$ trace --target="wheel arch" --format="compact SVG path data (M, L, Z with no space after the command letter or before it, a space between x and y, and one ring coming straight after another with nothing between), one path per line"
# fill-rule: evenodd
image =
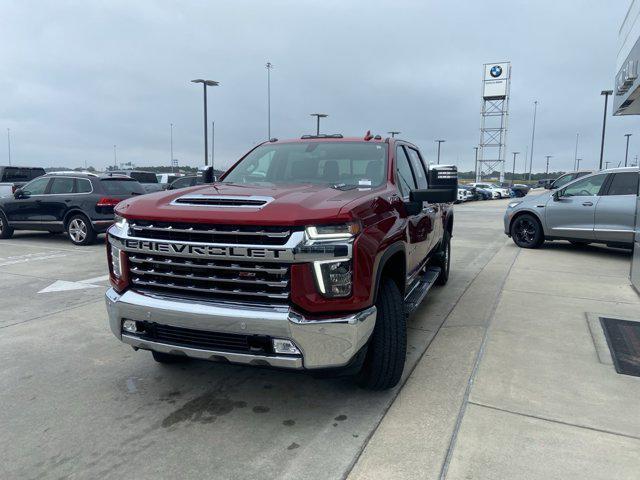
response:
M399 241L389 246L382 255L378 264L376 271L374 288L373 293L373 303L376 303L382 278L385 276L389 276L393 279L401 293L404 297L406 278L406 253L404 244Z
M91 222L91 218L80 208L76 207L71 207L65 214L63 218L63 225L65 230L67 229L69 220L70 220L74 215L79 214L83 216L89 220L89 222Z
M539 215L533 210L526 209L519 211L512 216L509 223L509 233L511 233L511 229L514 221L518 218L526 214L533 216L540 226L542 230L543 235L547 236L546 235L545 227L543 222Z

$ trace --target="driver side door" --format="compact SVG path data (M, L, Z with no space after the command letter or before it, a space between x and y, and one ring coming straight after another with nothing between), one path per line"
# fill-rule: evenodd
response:
M586 240L595 240L594 229L595 213L606 174L596 174L573 182L550 196L546 204L545 213L546 235L552 237L568 238Z
M46 191L51 178L49 177L40 177L33 180L21 188L22 196L19 198L10 198L3 206L4 212L9 223L32 224L36 224L40 222L42 218L42 198Z

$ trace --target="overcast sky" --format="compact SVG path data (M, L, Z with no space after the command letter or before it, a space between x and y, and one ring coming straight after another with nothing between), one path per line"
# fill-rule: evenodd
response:
M544 155L552 155L551 170L572 169L576 134L580 133L579 155L583 167L594 167L598 161L603 107L600 90L613 88L618 30L630 2L624 1L385 1L178 1L4 1L0 18L0 146L0 165L7 162L6 128L10 128L13 164L105 167L113 162L113 144L117 145L118 161L133 161L139 166L169 164L169 124L174 123L174 156L183 164L203 164L202 89L188 80L204 77L222 82L222 86L209 90L209 118L216 121L215 158L217 166L226 166L267 135L266 62L272 61L272 136L288 138L315 131L310 112L327 112L322 130L360 136L369 129L376 134L398 129L433 159L436 138L447 139L442 149L442 163L457 163L464 171L473 168L473 147L479 140L482 63L511 60L513 73L507 150L524 152L531 140L533 100L539 103L533 171L544 171ZM624 133L632 133L630 159L640 152L639 117L608 117L605 160L624 161Z

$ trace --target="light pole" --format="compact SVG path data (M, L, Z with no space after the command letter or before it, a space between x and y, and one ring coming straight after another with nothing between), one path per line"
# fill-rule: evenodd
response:
M437 148L437 164L440 164L440 157L441 143L443 143L447 140L435 140L435 143L436 141L438 145Z
M513 154L513 168L512 173L511 186L513 186L514 182L515 174L516 156L521 152L512 152Z
M7 128L7 133L8 151L8 165L11 166L11 145L10 132L10 128Z
M402 132L398 131L388 131L390 132L386 132L391 135L392 138L396 137L395 136L400 134Z
M271 138L271 121L270 98L270 72L274 66L271 62L267 62L265 66L267 70L267 95L268 117L268 135L267 139L270 140Z
M545 176L548 176L549 166L549 159L553 157L551 155L547 155L546 158L546 171Z
M600 171L602 168L603 160L604 146L606 126L607 107L608 103L608 97L613 94L613 90L604 90L600 92L605 98L604 106L603 119L602 133L601 144L600 154L599 167Z
M118 166L117 165L117 148L115 144L113 145L114 157L114 167L117 171Z
M577 162L578 144L579 140L579 133L576 133L576 141L574 157L574 170L577 170L576 164Z
M211 164L213 170L214 164L214 158L215 138L215 121L212 121L212 125L211 126L212 130L211 143Z
M474 170L475 178L476 183L478 180L478 172L477 174L478 166L478 151L479 147L473 147L475 151L475 172Z
M207 86L218 86L221 84L219 82L211 80L197 79L190 81L193 83L199 83L203 84L203 93L204 115L204 145L205 149L204 152L204 156L205 166L209 165L208 164L208 147L207 116Z
M629 141L631 135L633 135L628 133L626 134L625 135L626 139L626 143L625 160L625 167L627 167L628 154L629 146Z
M316 135L319 136L320 134L320 119L328 117L328 114L320 113L313 113L309 115L311 116L315 116L317 120L316 129Z
M580 164L580 163L582 160L581 158L577 158L576 161L576 170L579 170Z
M608 169L608 166L611 162L610 161L606 161L605 164L605 170Z
M174 157L173 152L173 123L170 123L170 164L172 169L172 173L174 172L173 157Z
M529 169L528 179L530 182L531 178L532 172L532 167L534 151L535 126L536 126L537 105L538 101L536 100L534 103L533 126L532 124L531 148L530 156Z

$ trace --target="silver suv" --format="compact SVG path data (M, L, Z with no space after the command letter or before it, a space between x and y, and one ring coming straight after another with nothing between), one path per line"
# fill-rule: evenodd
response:
M601 243L613 246L632 247L634 231L636 202L639 188L639 172L638 167L603 170L577 179L556 190L509 203L504 216L504 231L521 248L537 248L546 240L567 240L576 244Z

